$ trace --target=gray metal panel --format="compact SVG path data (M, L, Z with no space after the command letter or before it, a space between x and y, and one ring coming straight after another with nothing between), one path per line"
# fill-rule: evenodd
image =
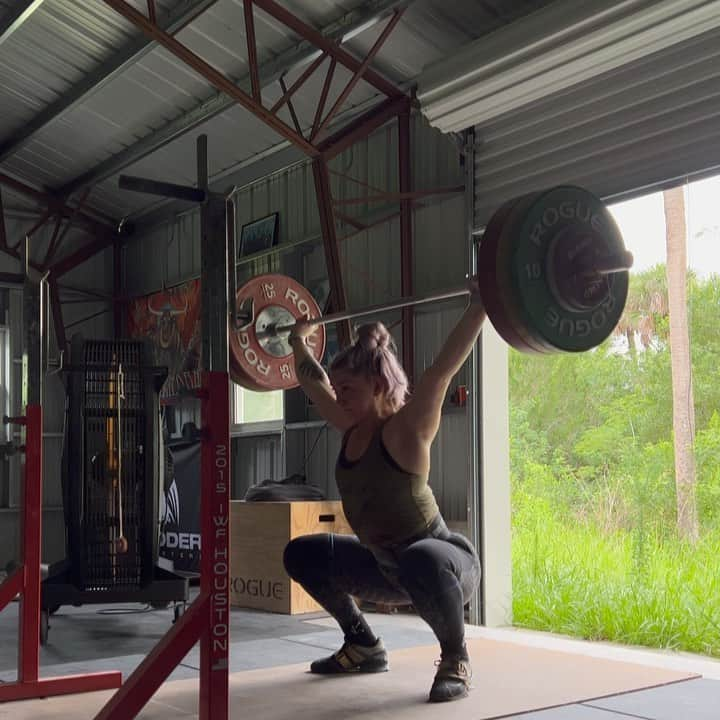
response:
M479 145L476 155L476 226L481 227L504 200L541 188L564 183L580 184L608 199L670 185L689 175L708 172L720 167L720 30L716 30L534 104L475 130Z
M48 564L62 560L65 554L65 526L63 513L60 507L49 508L45 507L43 513L43 532L41 561ZM5 567L9 561L18 561L20 550L19 538L20 528L20 513L16 510L0 510L0 567Z
M68 340L75 333L80 333L85 337L91 339L100 339L112 337L112 303L105 301L92 301L92 302L62 305L63 319ZM113 252L111 248L94 256L64 276L61 280L69 285L96 289L112 294L113 262ZM98 317L89 317L104 310ZM80 322L85 318L91 318L84 322Z
M9 131L28 119L86 74L109 53L129 37L127 23L102 2L80 3L71 0L47 0L34 14L0 49L0 96L3 112L0 122L0 136L5 137Z
M290 434L302 437L301 456L302 460L306 462L305 473L308 482L319 487L325 494L328 499L340 499L334 477L335 464L341 445L341 434L333 428L326 427L321 429L314 429L303 432L295 432ZM288 466L288 472L300 472L300 470ZM293 438L296 443L300 438Z
M49 124L15 155L2 164L4 169L34 183L60 187L174 120L216 95L206 82L165 51L158 48L128 68L59 119ZM82 79L91 76L119 49L141 33L102 2L80 3L70 0L48 0L0 48L0 145ZM515 0L497 5L460 0L451 9L439 0L417 0L408 10L374 64L396 81L408 81L417 75L429 58L441 58L465 43L541 5L543 0ZM178 34L190 47L233 78L247 75L243 12L235 0L221 0ZM280 149L279 137L237 107L198 128L210 135L213 175L215 180L272 147ZM182 181L194 181L192 138L175 140L145 161L136 163L126 171ZM371 14L378 3L355 0L331 1L299 0L288 7L316 27L326 27L351 10ZM114 177L96 187L89 204L118 218L154 202L149 198L120 192ZM296 35L258 10L255 21L260 61L271 59L298 43ZM295 98L297 111L305 125L311 123L324 74L322 70ZM384 22L349 39L348 49L362 57L381 31ZM375 94L362 80L349 99L349 107L361 103ZM158 1L158 15L183 6L182 1ZM350 74L338 67L330 101ZM265 103L271 102L280 92L276 84L264 92ZM298 68L287 75L288 83L299 72Z
M461 195L429 207L417 210L414 215L415 271L415 293L422 294L462 285L465 281L467 270L467 262L465 230L465 200Z
M233 478L232 493L232 499L243 499L248 489L266 479L277 480L281 479L281 443L279 434L270 436L242 437L236 437L232 439L232 474Z
M447 403L442 415L441 426L431 449L431 471L429 481L445 519L456 522L465 522L467 518L467 489L469 466L467 415L465 410L456 409ZM448 335L463 311L455 304L445 303L431 311L416 313L415 328L416 347L415 352L416 377L420 376L425 369L430 366ZM451 390L458 384L468 384L464 368L452 382Z

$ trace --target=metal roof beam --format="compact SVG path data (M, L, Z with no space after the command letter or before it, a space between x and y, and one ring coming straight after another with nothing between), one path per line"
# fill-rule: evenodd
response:
M13 7L0 17L0 45L11 37L32 15L42 4L45 0L16 0Z
M0 145L0 162L4 161L16 153L31 141L35 135L48 125L70 111L130 66L140 60L156 47L155 42L144 35L140 35L128 43L100 66L68 90L28 122L13 135ZM169 34L176 33L218 1L216 0L186 0L159 21L159 27ZM0 44L3 38L2 31L4 23L0 19ZM33 3L24 2L23 5L39 5L38 0ZM14 9L10 15L17 14Z
M70 194L80 189L103 181L164 146L210 119L236 105L236 101L221 91L205 102L104 161L59 189L59 194ZM343 42L380 22L395 10L409 6L413 0L373 0L347 13L337 21L318 31L327 39ZM291 69L311 61L322 52L316 45L303 39L273 60L262 64L258 70L261 87L276 81ZM239 87L251 90L251 77L248 73L238 83Z

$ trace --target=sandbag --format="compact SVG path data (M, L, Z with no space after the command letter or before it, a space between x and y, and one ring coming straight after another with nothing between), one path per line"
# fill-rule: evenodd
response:
M265 480L258 485L252 486L247 491L244 500L250 502L262 502L306 500L315 501L327 499L325 495L319 487L307 483L307 478L300 474L294 474L279 481Z

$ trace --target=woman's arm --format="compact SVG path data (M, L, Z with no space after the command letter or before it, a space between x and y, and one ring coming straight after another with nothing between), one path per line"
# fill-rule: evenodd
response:
M460 369L470 353L479 335L486 317L486 312L476 287L473 288L470 304L446 340L431 366L427 368L419 380L409 402L397 414L397 429L405 436L417 437L421 444L428 445L433 441L439 427L442 407L450 382Z
M449 335L431 366L426 370L423 376L430 375L446 380L448 384L461 368L471 351L480 333L486 317L486 310L478 299L471 302L463 315Z
M289 341L294 351L294 364L296 376L301 387L310 400L314 403L320 415L331 424L343 432L351 427L353 422L349 415L337 404L335 394L325 371L311 353L305 342L305 336L292 334Z

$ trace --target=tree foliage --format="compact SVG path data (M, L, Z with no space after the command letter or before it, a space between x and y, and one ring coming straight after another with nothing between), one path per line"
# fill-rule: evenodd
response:
M524 507L540 503L558 516L597 523L604 531L644 528L667 535L673 533L675 518L671 375L667 331L667 290L663 265L632 276L628 303L616 335L590 353L543 356L525 355L510 351L510 383L511 465L514 492L513 508L519 518ZM720 385L717 371L720 347L717 319L720 315L720 277L714 276L701 280L691 274L687 293L695 401L698 510L704 528L720 526Z

